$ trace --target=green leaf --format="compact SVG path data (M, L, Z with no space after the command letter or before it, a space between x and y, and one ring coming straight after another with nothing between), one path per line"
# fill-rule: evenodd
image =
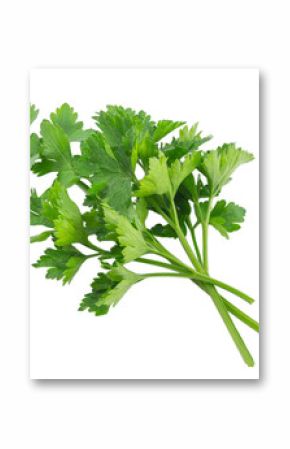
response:
M145 229L145 223L149 212L147 203L145 199L143 198L138 198L136 202L136 218L135 220L137 228L143 230L141 229Z
M92 184L92 186L87 190L83 205L91 207L98 209L101 203L101 199L100 197L102 193L106 186L106 182L98 183L96 182Z
M35 235L30 237L30 243L32 243L44 241L46 240L53 235L53 231L45 231L37 235Z
M66 270L64 271L63 278L63 283L70 283L73 278L80 268L83 263L87 258L82 255L78 255L70 257L66 264Z
M101 296L99 301L99 305L109 306L115 306L120 300L132 285L143 279L143 276L139 275L128 270L124 266L119 265L118 267L114 268L108 273L108 277L114 282L116 282L113 288L112 288Z
M75 169L80 176L91 180L93 176L98 169L99 165L103 168L103 164L105 169L109 169L114 170L116 161L109 153L107 150L105 141L103 137L100 133L96 133L89 137L86 141L81 143L81 155L74 158L74 165Z
M164 225L160 224L155 224L150 230L150 232L154 235L158 237L173 238L177 238L177 235L174 229L168 224Z
M83 122L77 122L78 115L71 106L69 106L66 102L57 109L55 113L51 113L50 118L53 124L61 127L67 136L70 142L79 142L84 140L88 138L94 131L90 129L86 130L83 129Z
M180 187L177 193L176 200L175 198L178 210L181 206L182 211L178 211L178 216L186 222L188 221L189 216L191 212L190 202L194 202L194 207L197 219L201 220L200 219L199 215L199 210L196 206L200 199L205 198L209 198L210 193L208 186L203 183L199 174L196 181L194 175L189 175L183 182Z
M43 205L44 199L47 195L47 192L40 196L38 196L36 190L32 188L31 192L30 203L30 224L33 225L44 225L44 226L53 228L53 220L51 220L51 217L47 215L43 209Z
M180 161L176 159L169 168L169 174L172 186L173 192L174 197L180 185L189 174L191 174L194 169L198 167L201 159L200 153L193 153L187 155L184 160L184 162L180 162Z
M105 273L98 273L98 277L94 279L91 285L92 289L92 292L85 295L81 302L79 307L79 311L87 310L93 313L98 316L108 313L110 306L104 305L99 304L99 301L102 295L104 294L117 284L111 280Z
M32 167L32 172L38 176L43 176L49 173L56 172L58 171L59 167L57 163L57 162L46 159L42 154L40 161L34 163Z
M140 186L136 193L136 196L143 197L158 194L158 195L167 194L171 193L171 185L169 176L168 171L166 158L163 154L159 154L159 158L150 158L149 163L149 172L140 182Z
M211 225L225 237L229 239L228 233L236 231L240 229L240 225L238 223L244 222L245 213L246 213L245 209L239 206L232 202L228 203L224 200L219 200L215 205L210 214L209 223ZM208 207L208 201L204 201L199 203L199 208L196 208L196 215L199 222L202 222L205 218L207 213Z
M97 234L97 233L101 224L103 228L103 224L100 219L100 215L99 211L95 210L91 210L82 214L82 217L85 228L88 235Z
M53 124L47 120L43 120L41 124L41 133L43 140L43 148L42 152L43 156L43 163L41 167L41 172L47 173L50 171L58 171L58 178L61 183L68 187L77 181L77 177L72 164L72 158L69 141L67 136L61 127Z
M175 160L169 168L168 166L166 157L161 152L158 158L151 158L149 161L149 173L140 182L140 186L136 193L136 196L143 197L157 194L158 195L167 194L174 197L180 185L184 180L200 163L200 154L198 153L190 154L185 157L184 162L180 162L179 160Z
M121 165L109 152L103 137L100 133L95 133L81 145L82 155L75 157L74 166L77 173L82 177L89 179L92 184L92 188L95 194L97 194L107 201L114 209L123 213L127 214L131 204L131 191L132 173L128 168Z
M154 141L152 135L149 131L143 131L145 130L137 131L136 128L132 134L135 136L131 138L132 142L132 146L133 150L131 158L132 165L132 169L135 170L136 165L138 158L142 161L144 166L147 166L148 160L149 158L154 156L158 154L157 146Z
M30 125L35 121L39 113L39 112L38 108L37 110L34 104L31 104L30 107Z
M158 121L153 135L155 143L156 142L157 142L170 133L184 124L186 122L177 121L177 122L169 120L162 120Z
M133 110L124 108L120 106L111 106L107 106L107 111L100 111L97 115L93 117L96 121L99 128L103 133L108 143L111 147L117 147L121 145L124 137L132 126L133 118L135 114Z
M138 158L142 160L145 167L149 158L157 154L157 146L154 140L153 135L155 128L155 124L151 121L151 117L143 111L136 112L128 107L126 109L121 106L109 105L105 111L101 111L94 117L100 130L101 130L106 141L109 144L116 159L125 166L130 167L134 172Z
M122 252L124 257L125 262L129 262L134 260L141 256L150 251L150 247L145 240L141 231L135 228L130 222L127 217L121 215L106 204L103 204L103 208L104 216L105 221L108 226L113 228L117 234L119 243L123 248Z
M215 195L219 193L222 187L230 181L232 173L241 165L254 159L253 155L239 148L236 148L235 144L225 144L221 147L219 147L215 150L210 151L205 154L203 161L200 167L201 172L207 177L211 194Z
M117 262L124 263L122 251L122 247L120 245L116 244L115 245L111 247L109 251L102 253L99 256L99 260L100 260L102 264L104 261L113 260L112 264L113 263L114 264Z
M69 283L77 272L82 264L87 258L85 255L72 246L68 246L60 249L56 249L48 248L45 252L36 263L32 265L37 268L42 267L50 268L47 271L46 278L51 279L55 279L60 280L61 278L64 284Z
M204 183L199 174L197 178L196 187L197 197L200 198L209 198L210 194L210 190L209 185Z
M110 307L103 305L98 306L98 301L100 297L101 293L98 291L93 290L91 293L86 294L82 300L78 310L81 311L87 310L92 313L93 313L97 316L99 316L104 315L108 313Z
M53 124L47 120L43 120L41 124L41 134L43 138L44 148L44 154L49 158L57 160L64 165L70 165L71 160L71 156L70 145L68 139L66 135L60 126Z
M82 311L87 309L88 310L96 315L104 315L109 311L110 307L116 305L131 286L143 279L143 277L134 273L119 265L107 273L99 273L97 278L92 282L92 292L85 295L80 305L79 310Z
M153 129L153 124L149 115L145 114L143 110L137 113L130 108L123 108L122 106L108 105L106 111L99 111L94 118L99 128L103 133L106 140L112 148L121 147L128 149L130 144L132 143L132 139L136 138L136 134Z
M45 202L46 209L45 210L47 216L49 209L53 216L55 213L58 217L53 220L55 229L54 235L56 239L55 244L58 246L66 246L75 243L82 243L86 244L88 240L86 231L84 227L82 217L78 207L70 198L64 186L57 181L56 180L49 191L48 198Z
M115 232L111 232L107 229L106 224L104 218L103 210L99 207L98 209L89 211L84 213L82 217L86 232L89 235L96 235L99 241L116 241L116 236Z
M219 231L224 237L228 238L228 233L236 231L240 229L240 225L237 223L243 223L246 211L241 207L232 202L227 204L225 200L220 200L222 201L218 201L212 210L210 215L210 219L209 223Z
M31 168L40 157L41 151L41 140L38 136L37 134L33 133L30 136L30 166Z
M181 158L187 154L198 149L202 145L208 141L213 137L209 135L209 136L202 137L201 132L197 132L198 122L190 128L186 124L179 132L179 138L173 138L171 142L165 145L161 148L167 158L169 163L177 159Z
M179 137L179 142L184 144L188 144L191 149L196 149L204 143L210 140L213 136L209 135L205 137L201 137L201 131L198 131L198 122L196 122L190 129L186 124L181 130L180 128Z

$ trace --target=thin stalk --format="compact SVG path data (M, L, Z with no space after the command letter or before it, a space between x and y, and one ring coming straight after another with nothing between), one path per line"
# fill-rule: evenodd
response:
M259 332L259 323L230 302L223 297L221 297L228 311L237 318L245 324L257 332Z
M236 346L239 351L241 356L245 362L249 367L254 367L254 362L253 358L248 349L244 341L239 333L228 312L226 306L221 298L218 293L212 285L205 287L207 292L211 297L222 319Z
M212 202L212 197L209 197L208 205L207 210L206 216L204 220L202 220L202 229L203 249L203 265L206 272L208 272L208 231L210 215Z
M79 188L80 187L86 194L89 188L89 186L85 183L83 181L79 180L76 184Z
M95 257L98 257L98 253L94 253L94 254L85 255L85 256L87 259Z
M190 218L188 218L187 222L187 226L190 232L194 248L199 262L202 264L202 259L201 255L197 241L196 235L195 233L195 229L191 222Z
M170 263L166 263L147 258L139 258L135 260L140 263L148 264L156 266L173 270L179 272L188 272L188 270L182 267L175 264Z
M242 299L243 299L250 304L254 303L254 299L248 295L241 291L230 285L220 281L207 275L204 275L200 273L196 273L196 277L198 278L205 283L209 283L217 286L218 287L222 288L222 289L234 294Z
M179 221L174 201L174 200L171 196L170 201L171 199L171 206L174 219L175 226L175 230L182 245L189 259L197 271L199 271L204 272L203 268L196 257L191 248L180 227Z
M163 246L155 237L154 240L154 244L156 249L152 248L152 253L157 255L163 257L172 263L178 266L183 267L185 270L196 273L195 272L192 268L184 263Z
M144 259L140 258L136 261L140 261L165 268L168 268L180 272L180 276L183 277L194 279L203 283L207 284L211 284L221 288L234 294L247 302L252 304L255 300L245 293L235 288L230 285L204 274L197 272L190 267L184 264L172 255L172 259L176 262L172 264L166 264L155 261L152 261L152 259ZM172 254L168 252L170 256Z
M252 318L230 302L222 296L221 297L228 311L237 318L245 324L257 332L259 332L259 323ZM146 258L140 258L135 261L143 264L147 264L164 268L170 269L176 271L180 273L184 272L184 268L178 266L173 264L169 264ZM190 280L194 283L204 291L207 292L203 287L202 283L193 279Z
M230 313L254 330L258 332L259 332L259 323L252 318L230 302L225 298L223 296L219 295L221 299L224 303L229 313ZM208 293L203 283L201 283L198 281L192 280L193 284L194 283L199 287L206 293L208 294Z
M152 204L153 204L156 210L164 219L170 226L174 228L174 223L170 218L161 208L155 200L152 200Z
M193 193L192 198L196 209L198 213L195 215L199 215L197 216L202 217L202 213L201 208L199 202L199 195L197 189L196 182L195 184L195 179L193 176Z
M86 242L82 243L82 244L87 247L93 250L98 252L99 253L105 254L109 254L110 252L103 249L95 245L89 241L88 241L85 243Z
M167 272L153 272L151 273L140 274L145 278L150 277L189 277L189 275L182 275L181 273Z

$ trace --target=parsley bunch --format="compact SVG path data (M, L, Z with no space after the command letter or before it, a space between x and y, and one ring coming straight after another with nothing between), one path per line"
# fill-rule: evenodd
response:
M39 176L55 172L55 178L50 188L39 195L34 189L31 193L31 225L42 225L46 230L30 238L33 243L50 239L54 247L47 249L34 266L47 268L46 278L62 280L63 284L70 282L87 259L97 256L102 270L92 282L90 292L85 295L80 304L79 310L87 310L97 315L107 314L111 307L116 305L131 286L153 276L175 276L187 278L208 295L213 302L246 364L253 367L254 361L232 319L233 315L258 333L259 324L224 297L222 292L229 292L250 304L254 301L250 296L236 288L212 277L209 273L208 254L208 234L210 225L227 239L230 233L237 231L244 220L245 209L232 202L218 198L224 185L228 183L237 168L253 159L253 155L229 143L210 151L203 151L200 147L212 137L203 136L196 124L189 128L184 122L167 120L154 121L143 111L138 112L118 106L109 106L94 117L97 129L85 129L76 112L68 104L64 104L46 120L41 121L39 134L32 133L30 139L32 172ZM164 246L164 237L178 239L188 259L188 263L184 263ZM133 272L125 266L132 261L165 269L146 274ZM86 210L83 214L76 203L70 198L69 189L76 184L83 192ZM159 217L159 223L152 227L147 227L149 213ZM179 135L164 143L164 138L179 127ZM79 154L74 155L70 149L73 142L79 142ZM30 112L31 124L39 113L32 104ZM196 231L201 226L202 242L198 242ZM104 248L103 242L111 242L110 250ZM92 242L94 236L101 243L97 246Z

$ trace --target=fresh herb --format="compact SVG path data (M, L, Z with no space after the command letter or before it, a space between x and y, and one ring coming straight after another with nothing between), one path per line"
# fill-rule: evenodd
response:
M103 315L116 305L131 286L153 276L164 276L182 277L191 281L211 298L246 364L253 367L254 361L232 319L232 315L258 333L259 324L223 296L226 291L249 303L254 301L249 295L209 275L208 234L211 225L225 238L240 228L245 216L245 209L232 202L218 199L223 187L228 183L237 168L253 159L253 155L230 143L209 151L203 151L200 147L212 137L202 135L196 123L190 128L181 121L162 120L155 122L143 111L138 112L118 106L110 106L95 115L96 129L85 129L82 122L78 121L77 113L68 104L64 104L46 120L41 121L39 134L31 133L31 169L38 177L55 172L55 178L50 188L39 195L33 189L31 193L31 224L45 226L45 230L31 238L32 243L50 239L54 248L48 248L33 266L48 268L46 277L69 283L88 258L97 257L101 270L91 284L91 292L85 295L80 304L79 310L87 310L97 315ZM186 264L164 246L164 237L178 239L188 259ZM85 212L81 212L79 206L70 198L69 187L76 185L83 191ZM149 273L134 273L126 268L126 264L133 261L160 269ZM110 251L92 242L92 237L101 242L105 241L113 243ZM158 222L152 227L148 227L148 215L159 217ZM71 150L71 142L77 142L81 151L75 156ZM31 122L37 118L38 111L31 105ZM168 139L169 134L179 128L179 136ZM201 228L202 242L198 241L196 229ZM166 137L167 144L161 141Z

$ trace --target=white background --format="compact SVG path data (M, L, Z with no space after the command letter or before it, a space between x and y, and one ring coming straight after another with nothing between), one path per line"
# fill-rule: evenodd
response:
M152 447L208 449L212 447L235 448L270 446L284 447L289 445L288 416L290 366L289 361L289 319L290 307L287 281L289 274L288 247L289 209L287 197L289 172L288 130L289 116L289 81L290 75L288 55L289 27L286 1L266 2L190 1L172 2L140 1L102 2L84 1L80 4L66 1L49 3L12 1L2 5L1 18L1 118L2 158L1 195L3 216L1 223L2 239L2 310L0 315L1 357L1 446L10 449L26 446L33 448L104 448L125 447L130 449ZM262 224L261 260L262 264L261 288L262 350L261 381L148 382L32 381L28 380L28 216L27 212L28 170L27 150L28 140L28 69L37 66L101 66L172 65L201 67L259 67L262 73L261 86Z
M246 326L236 322L256 361L256 367L250 370L242 360L211 300L186 280L157 278L135 285L108 315L98 318L91 314L77 312L78 305L84 294L90 291L90 283L100 269L97 259L92 259L81 268L69 287L61 288L61 284L45 280L45 270L31 269L31 342L30 346L31 378L38 379L227 379L258 378L258 335ZM31 130L39 131L39 123L65 101L74 106L89 127L94 126L91 116L108 104L120 104L149 112L155 120L167 118L187 121L191 126L197 119L206 134L212 133L215 137L203 148L214 148L223 143L235 141L256 156L255 161L237 170L231 183L226 186L221 197L247 207L246 221L239 232L232 234L228 242L211 228L209 247L211 272L213 276L239 287L258 299L258 243L259 237L258 218L258 150L259 124L258 120L259 90L258 70L168 69L153 69L45 70L33 70L30 82L30 99L40 110L40 115ZM49 187L55 174L40 179L32 174L31 183L41 193ZM258 314L258 303L250 306L230 294L225 295L255 318ZM36 261L47 246L52 246L50 241L31 246L31 262ZM180 244L170 239L163 241L180 258L188 263ZM81 207L85 195L75 186L69 193ZM132 267L136 272L159 271L151 267L137 264ZM32 234L43 231L32 226ZM79 151L79 145L75 144L74 151ZM150 215L149 222L155 218Z

